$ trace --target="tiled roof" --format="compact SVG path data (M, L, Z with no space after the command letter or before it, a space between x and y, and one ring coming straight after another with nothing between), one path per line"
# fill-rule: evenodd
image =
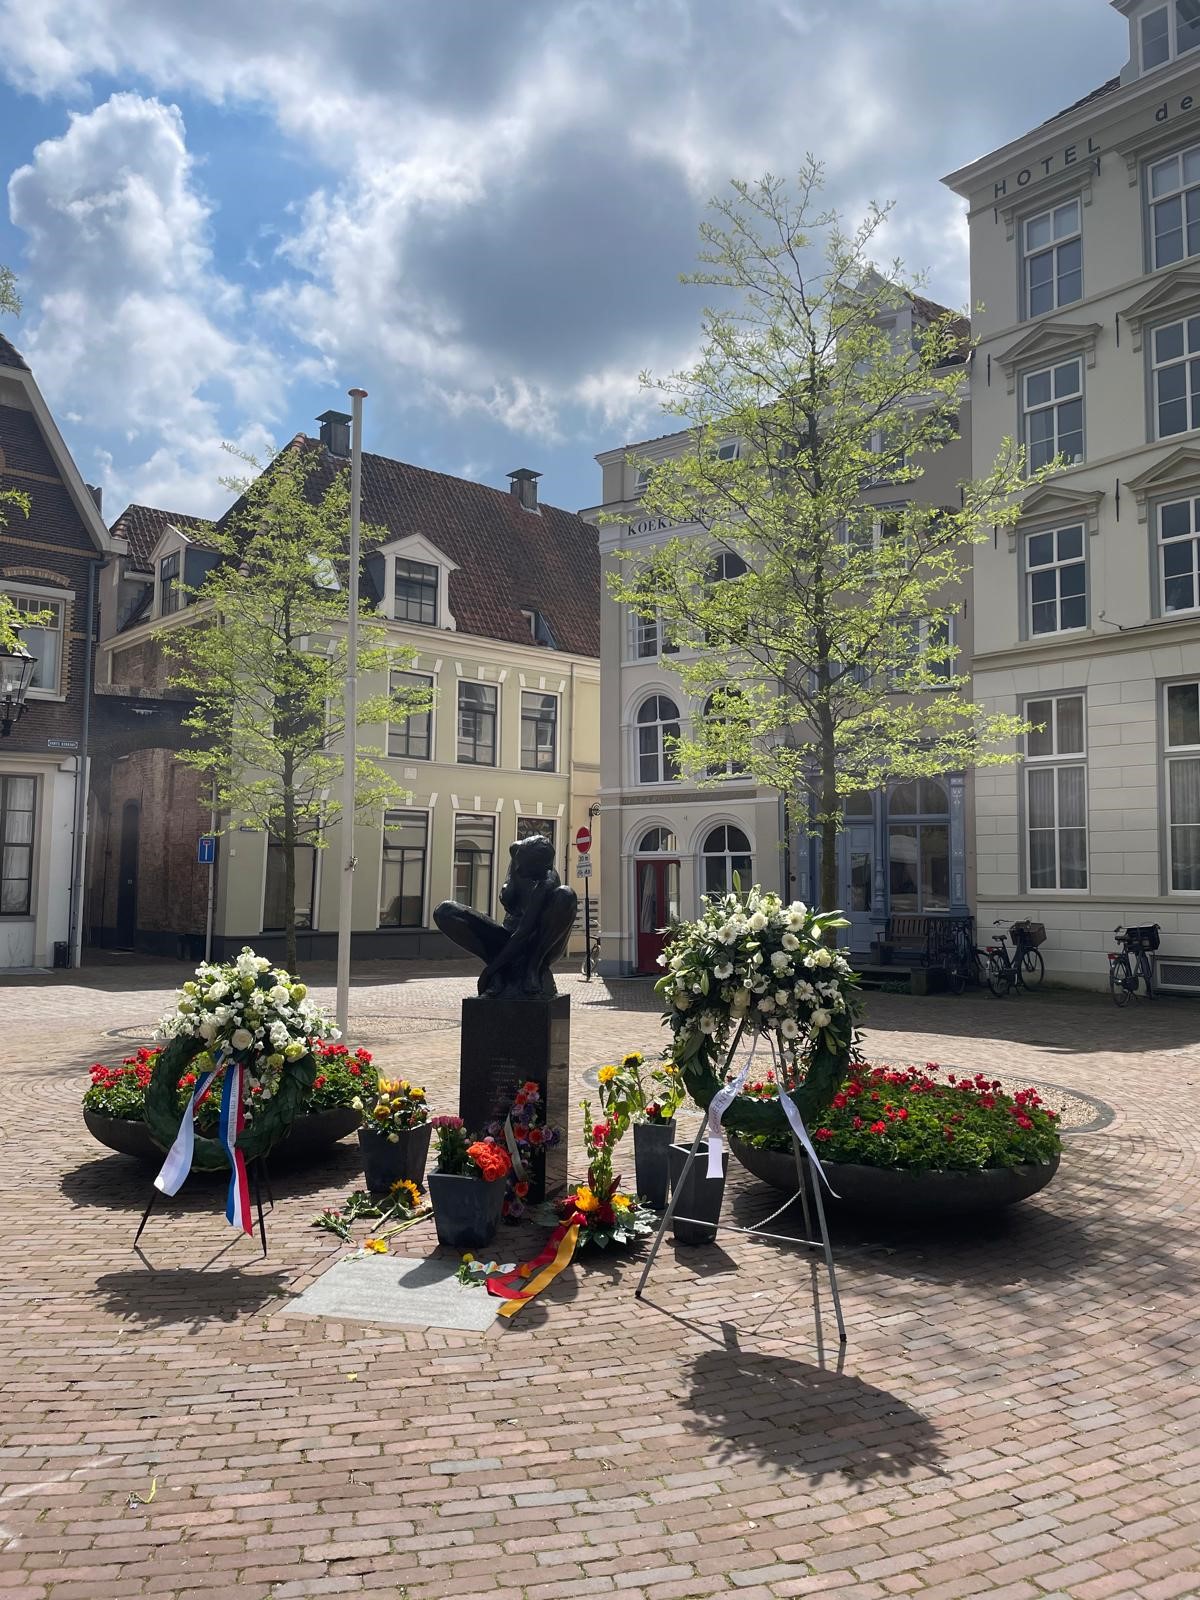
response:
M149 572L152 552L166 527L171 524L197 542L203 543L203 531L208 525L204 519L138 504L130 504L112 525L110 531L116 536L125 538L129 547L132 567Z
M365 548L419 533L449 557L460 570L449 574L449 606L459 632L528 645L531 641L530 621L521 612L537 611L544 618L559 649L577 655L599 657L600 568L596 530L572 512L542 503L536 512L524 510L511 492L364 452L362 464L362 523L382 531ZM320 465L308 480L311 495L318 497L344 463L331 458L318 442L299 434L290 446L320 452Z
M1119 89L1121 85L1121 79L1119 75L1108 80L1100 86L1054 115L1047 119L1043 126L1056 121L1085 106L1091 102L1099 99Z
M28 364L17 349L13 346L9 340L0 333L0 366L22 368L28 370Z

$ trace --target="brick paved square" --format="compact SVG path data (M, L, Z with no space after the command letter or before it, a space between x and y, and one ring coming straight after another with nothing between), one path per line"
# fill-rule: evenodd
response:
M162 1009L183 969L152 964L1 982L0 1193L8 1266L0 1302L0 1598L122 1600L133 1594L254 1600L364 1593L432 1600L458 1595L507 1600L603 1595L688 1600L709 1596L1095 1597L1195 1594L1200 1559L1195 1326L1198 1070L1197 1010L1181 1000L1119 1014L1100 996L1048 993L1023 999L870 997L866 1047L876 1059L943 1061L1081 1089L1116 1109L1108 1127L1070 1138L1058 1181L1009 1217L916 1230L879 1218L833 1225L850 1343L840 1364L828 1304L817 1343L809 1265L792 1250L725 1236L710 1250L664 1249L642 1304L633 1299L638 1260L611 1256L571 1270L513 1322L478 1332L297 1316L291 1301L345 1252L309 1222L359 1177L353 1140L319 1173L278 1172L267 1261L223 1225L219 1185L192 1183L148 1225L142 1261L129 1247L151 1175L89 1140L77 1114L88 1062L116 1056ZM355 986L354 1031L389 1069L427 1081L435 1106L454 1102L457 1002L470 983L463 967L367 971ZM623 1047L657 1048L660 1026L647 985L565 983L573 998L573 1099L583 1096L586 1074ZM741 1221L771 1209L767 1192L735 1176L728 1214ZM406 1257L436 1252L430 1228L404 1235ZM497 1248L518 1256L523 1236L503 1234Z

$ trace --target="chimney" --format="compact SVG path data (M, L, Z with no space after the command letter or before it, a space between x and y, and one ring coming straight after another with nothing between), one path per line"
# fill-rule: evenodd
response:
M349 458L351 452L350 435L351 415L337 411L329 410L315 418L321 424L320 433L320 441L330 455L339 458Z
M94 502L97 512L102 514L102 500L103 492L102 487L86 484L85 486Z
M538 512L538 500L537 481L542 474L533 470L523 468L514 470L508 474L512 495L517 498L523 509Z

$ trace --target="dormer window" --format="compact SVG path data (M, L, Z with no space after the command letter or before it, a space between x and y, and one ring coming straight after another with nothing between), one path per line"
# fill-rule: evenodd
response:
M159 563L159 614L165 616L173 614L179 610L183 602L182 592L180 586L180 553L177 549L161 559Z
M1159 6L1141 15L1139 29L1141 72L1146 73L1200 46L1200 0L1173 0L1172 4Z
M438 568L432 563L397 558L395 562L395 619L430 626L437 626Z

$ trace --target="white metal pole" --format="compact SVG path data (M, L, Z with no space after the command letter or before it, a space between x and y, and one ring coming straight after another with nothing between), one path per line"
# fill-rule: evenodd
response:
M355 867L354 832L356 773L358 639L362 431L362 404L367 391L357 388L349 390L352 403L352 421L349 561L343 789L341 825L345 859L340 891L338 935L336 1021L343 1037L348 1033L349 998L354 876Z
M213 840L213 860L209 863L204 959L206 963L211 962L215 915L216 863L216 841L218 817L217 806L217 783L214 777L211 788L210 823L210 835Z

